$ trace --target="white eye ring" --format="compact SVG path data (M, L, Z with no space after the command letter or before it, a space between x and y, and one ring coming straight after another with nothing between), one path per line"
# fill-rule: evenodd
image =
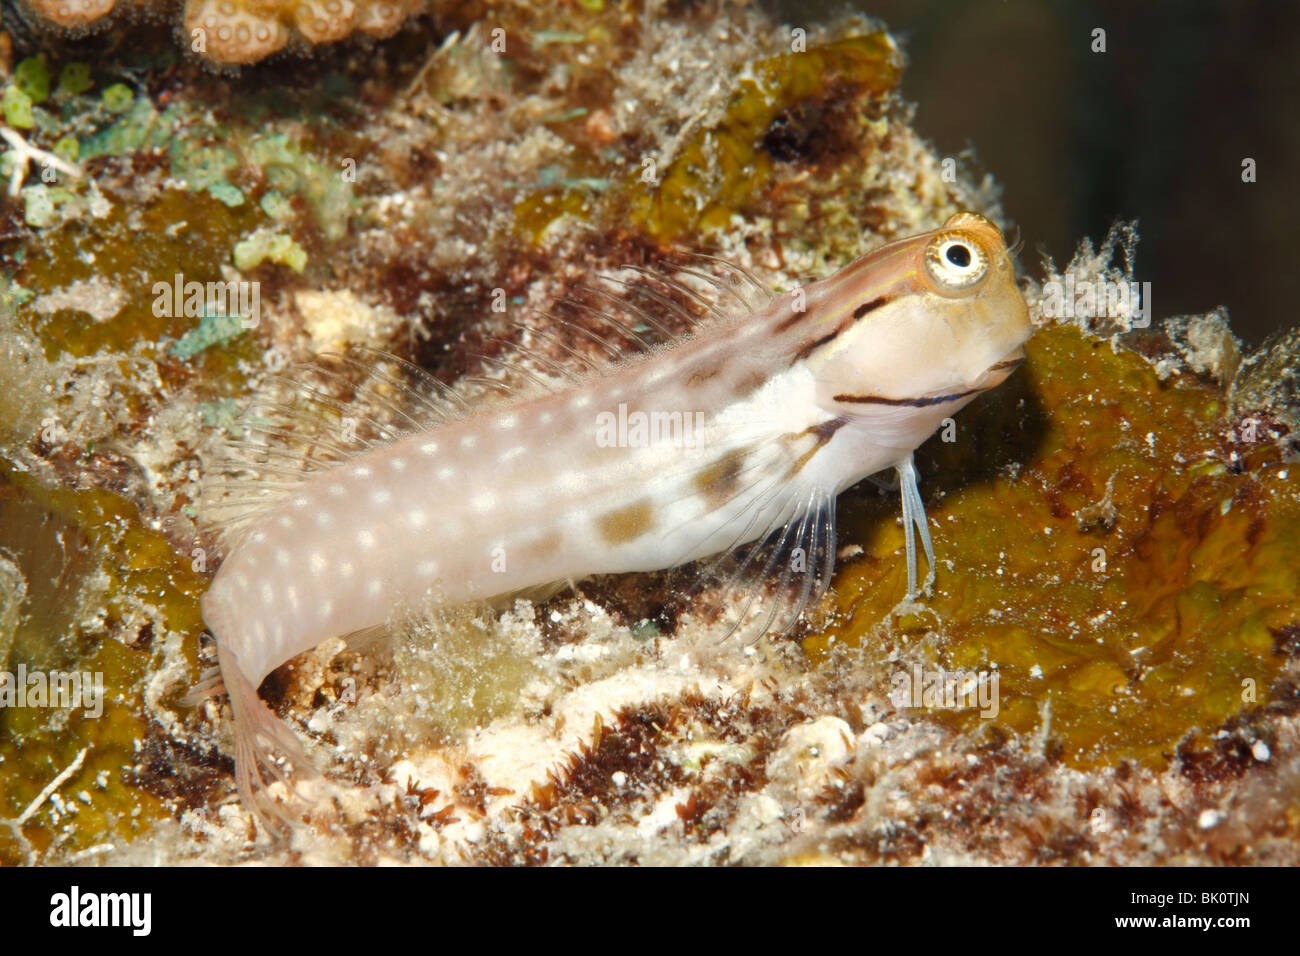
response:
M925 255L926 268L930 278L943 291L962 291L968 289L980 281L987 272L988 259L980 245L965 235L946 234L938 237L927 247Z

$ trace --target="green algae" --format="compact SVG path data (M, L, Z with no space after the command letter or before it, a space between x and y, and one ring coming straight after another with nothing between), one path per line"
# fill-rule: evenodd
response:
M67 135L60 138L55 144L52 151L55 155L69 163L76 163L80 155L80 142L73 136Z
M262 171L271 189L285 198L300 196L313 211L316 223L326 238L332 241L341 239L346 234L349 220L357 205L353 192L353 177L348 174L348 156L344 155L336 162L321 159L286 134L262 131L250 137L243 149L244 156Z
M110 113L119 114L128 112L133 106L135 99L135 95L131 88L123 83L115 83L106 88L101 95L101 100L104 106Z
M24 218L26 224L35 228L46 228L60 221L65 207L77 205L77 197L68 189L61 187L53 187L38 183L23 188L19 194L23 202Z
M60 72L56 93L67 97L79 95L91 89L94 85L89 65L81 62L71 62L64 65Z
M151 733L142 698L151 666L156 666L155 627L182 635L192 665L196 637L203 628L198 602L207 580L174 552L160 533L145 527L135 506L108 490L52 488L0 462L0 518L12 556L26 583L25 613L15 633L6 668L13 673L20 665L31 671L74 670L102 675L104 696L102 716L77 708L18 707L0 709L0 818L14 821L60 771L69 766L83 748L89 748L81 768L61 788L66 798L59 804L44 807L19 828L31 851L41 853L57 841L64 851L74 851L117 838L131 836L172 810L141 785L133 768L141 763L141 746ZM22 862L25 848L15 839L0 841L0 864ZM146 605L157 614L143 625L138 610Z
M1276 636L1300 620L1300 471L1283 465L1275 445L1249 446L1234 470L1223 465L1224 402L1218 389L1201 384L1162 385L1144 358L1066 327L1040 332L1027 346L1028 362L1012 379L960 415L957 441L933 440L917 455L940 567L934 592L917 612L891 615L906 588L901 529L892 520L895 502L880 500L846 506L843 541L860 543L866 553L843 569L836 581L837 619L828 630L808 638L805 646L816 660L836 641L870 649L889 640L878 624L889 619L911 655L948 670L998 670L1002 707L993 724L1024 735L1046 732L1051 748L1076 767L1105 766L1127 759L1158 765L1182 744L1195 747L1227 720L1267 701L1284 663ZM971 731L981 724L974 712L935 712L934 717Z
M168 353L180 359L187 360L211 347L225 343L247 330L246 319L238 315L216 314L205 314L201 319L198 327L188 331L178 340L167 347Z
M83 156L88 159L103 156L124 156L144 150L150 150L163 147L170 143L172 126L184 120L185 112L179 107L172 107L165 111L159 112L146 97L134 99L129 109L110 123L87 136L83 144Z
M276 190L272 189L262 196L259 204L268 217L278 222L285 222L291 220L294 214L290 201Z
M6 124L19 129L31 129L35 124L32 101L29 95L14 84L5 89L0 105Z
M42 103L48 98L50 91L50 75L45 55L41 54L34 57L29 57L19 62L14 71L14 84L34 103Z

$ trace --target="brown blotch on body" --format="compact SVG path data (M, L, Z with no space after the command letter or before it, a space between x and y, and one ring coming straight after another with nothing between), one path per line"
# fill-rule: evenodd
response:
M702 385L718 376L721 371L721 366L716 366L706 369L697 369L686 379L685 384L687 388L693 388Z
M743 448L734 450L700 470L693 479L694 486L712 505L717 506L729 500L736 492L745 461L748 456L748 449Z
M607 513L596 518L596 524L606 543L612 545L622 544L634 540L649 531L654 526L654 508L649 499L644 499L627 506Z

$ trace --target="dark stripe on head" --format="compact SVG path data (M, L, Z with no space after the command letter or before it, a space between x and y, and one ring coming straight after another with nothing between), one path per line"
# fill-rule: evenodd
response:
M889 300L884 296L880 296L857 307L853 312L854 319L860 319L870 312L885 304Z
M775 326L774 331L777 334L783 333L796 324L804 317L808 314L807 309L801 310L796 310L792 309L790 315L783 319L779 324Z
M986 389L971 389L967 391L945 395L917 398L891 398L868 395L864 396L840 394L834 396L835 401L844 403L861 404L871 404L901 407L924 407L942 404L980 393Z
M808 357L812 352L836 338L843 329L837 329L814 341L803 346L795 355L791 363L791 365Z

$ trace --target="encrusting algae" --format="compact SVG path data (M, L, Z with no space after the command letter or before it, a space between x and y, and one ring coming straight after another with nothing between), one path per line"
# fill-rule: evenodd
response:
M212 655L197 608L218 559L202 524L205 466L245 402L273 394L270 372L349 343L397 350L473 399L522 345L559 363L597 351L543 312L595 272L672 262L673 247L724 257L784 290L968 208L1001 217L991 187L946 181L896 93L902 58L882 29L851 19L797 37L746 7L653 16L617 4L448 11L385 42L275 74L278 84L209 75L160 44L138 74L106 63L84 71L51 55L26 68L6 125L85 172L46 180L34 166L4 212L0 378L0 671L65 669L104 675L103 716L53 706L0 709L0 856L4 862L239 860L502 862L1297 862L1300 516L1294 335L1242 358L1220 311L1152 327L1044 318L1040 285L1025 282L1038 330L1023 367L919 450L918 469L938 558L933 592L909 603L895 494L863 485L841 496L838 573L803 630L746 647L716 642L724 629L706 596L682 606L671 575L611 576L494 615L468 609L435 619L395 608L394 640L360 648L332 640L274 672L262 691L327 774L303 785L317 801L309 826L280 846L261 838L231 793L229 713L218 699L191 710L178 701ZM996 715L899 692L914 672L997 676ZM1128 280L1112 263L1124 231L1042 280ZM259 281L256 322L210 299L217 283ZM159 309L156 286L181 277L203 294ZM492 50L492 28L505 30L506 54Z

